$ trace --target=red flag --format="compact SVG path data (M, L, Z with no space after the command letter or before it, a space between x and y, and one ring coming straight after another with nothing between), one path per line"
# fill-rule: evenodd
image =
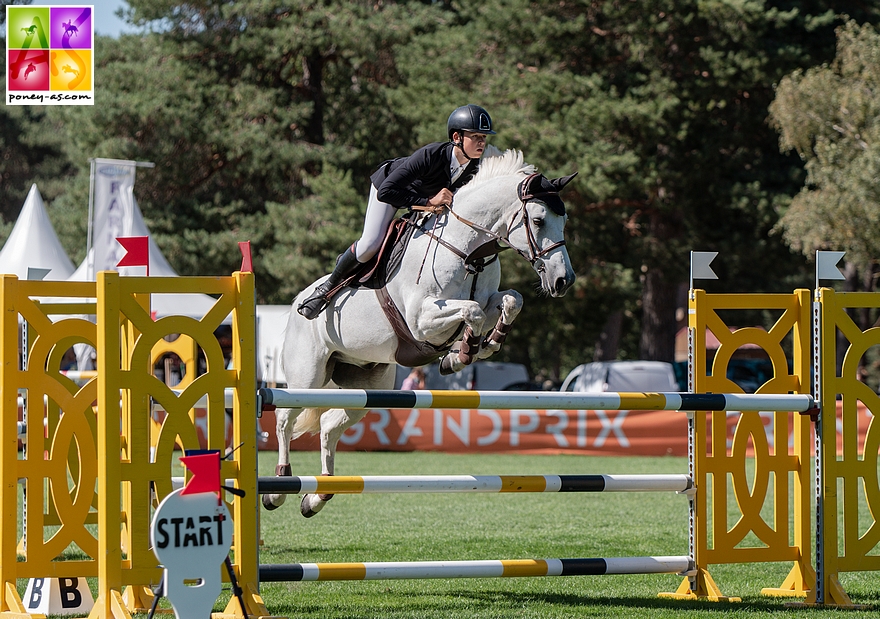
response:
M147 270L147 276L149 276L149 236L141 236L139 237L117 237L117 240L127 252L117 263L117 267L130 266L146 266Z
M243 272L253 272L251 252L250 241L238 242L240 251L242 255L242 261L240 271Z
M220 457L219 452L207 453L180 457L181 462L193 475L182 491L181 495L190 494L212 492L219 494L220 490Z

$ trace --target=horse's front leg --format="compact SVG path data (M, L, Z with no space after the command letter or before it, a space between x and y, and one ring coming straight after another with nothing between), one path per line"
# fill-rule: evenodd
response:
M276 420L276 435L278 443L278 462L275 472L276 476L291 476L291 470L289 457L290 451L290 441L293 434L294 422L302 409L286 409L280 408L275 410ZM268 510L273 510L281 506L286 498L286 494L264 494L261 499L263 506Z
M334 473L335 455L338 442L344 432L350 427L362 419L368 411L362 410L331 409L321 416L321 428L320 433L321 447L322 475L332 476ZM302 515L309 518L317 514L334 495L330 494L307 494L302 497L300 508Z
M500 350L512 326L513 322L520 312L523 305L523 298L519 293L513 290L498 292L491 296L488 305L490 311L486 313L490 320L494 317L494 313L498 313L497 321L492 329L481 343L481 350L477 357L479 359L486 359Z
M434 341L464 321L465 327L461 341L440 360L440 374L450 374L459 371L476 360L480 349L481 337L486 319L486 314L477 302L468 300L444 300L432 299L424 303L417 322L417 329L411 329L416 339Z

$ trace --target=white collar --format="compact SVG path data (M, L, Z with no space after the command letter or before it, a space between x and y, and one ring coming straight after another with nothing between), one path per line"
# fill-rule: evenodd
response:
M469 162L460 165L454 153L453 153L451 157L450 170L450 175L453 182L457 179L467 166Z

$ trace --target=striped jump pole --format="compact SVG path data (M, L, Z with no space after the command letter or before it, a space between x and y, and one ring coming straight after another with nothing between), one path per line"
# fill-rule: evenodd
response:
M598 558L588 559L498 560L403 562L333 563L316 563L265 565L259 565L259 578L262 582L373 580L456 578L478 578L609 575L616 574L669 574L687 575L694 565L688 556L658 556L652 557Z
M678 411L730 411L747 412L790 411L804 413L817 409L811 394L700 394L669 392L662 393L622 392L550 392L403 390L319 389L301 389L297 390L262 388L258 390L260 409L313 407L362 409L381 408L413 409L422 408L529 410L655 410ZM225 407L232 407L232 391L225 392ZM206 407L207 399L203 397L194 406ZM153 402L153 410L162 410L161 404Z
M421 408L483 409L631 410L704 411L733 411L746 412L779 411L806 412L816 407L812 396L803 394L721 394L661 393L623 393L467 391L326 389L309 389L291 390L263 388L258 391L263 407L298 408L338 408L361 409L384 408L410 409Z
M260 494L356 494L379 493L513 493L536 492L660 492L667 491L685 493L693 488L692 478L683 474L664 475L529 475L473 476L469 475L419 476L328 476L258 477L258 490Z

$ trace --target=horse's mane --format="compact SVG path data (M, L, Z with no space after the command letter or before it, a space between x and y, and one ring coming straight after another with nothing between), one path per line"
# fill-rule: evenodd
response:
M509 149L502 153L496 146L487 145L478 171L474 178L468 185L472 186L493 178L517 174L528 175L536 171L535 165L524 163L522 151Z

